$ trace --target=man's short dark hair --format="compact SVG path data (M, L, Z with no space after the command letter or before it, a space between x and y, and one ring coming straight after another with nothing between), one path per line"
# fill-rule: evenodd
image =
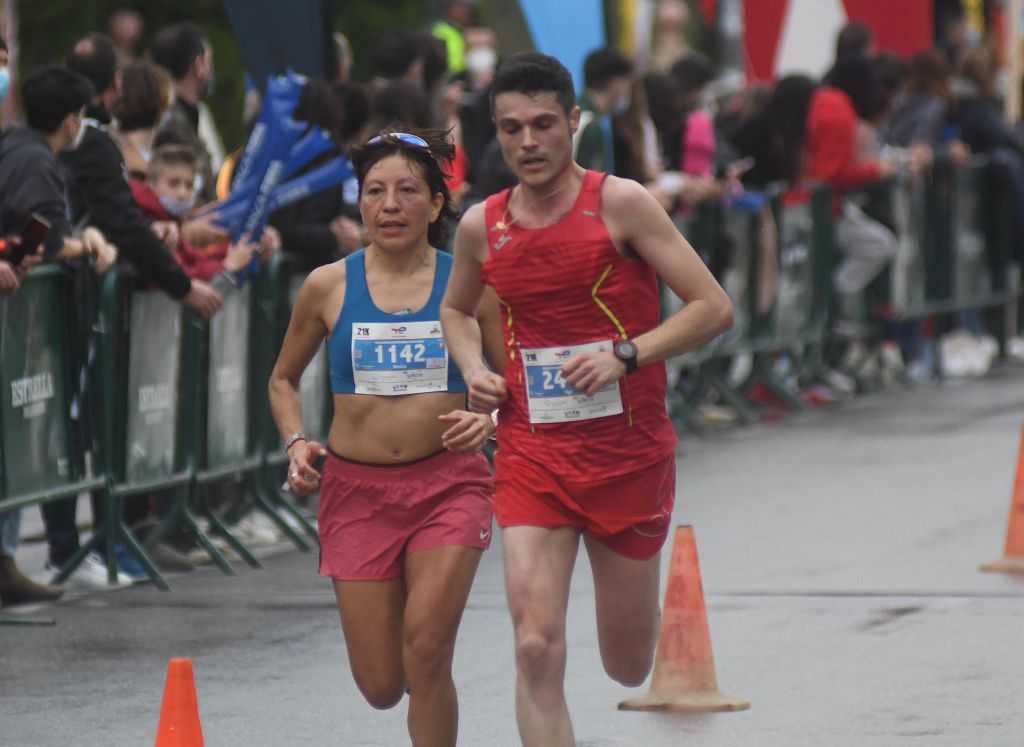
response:
M155 62L169 71L176 81L180 81L186 77L196 59L205 53L207 41L205 33L197 26L189 22L182 22L165 27L158 32L151 46L152 57Z
M66 60L66 67L88 79L96 92L106 91L113 83L118 64L115 48L110 38L102 33L94 32L76 41L68 53Z
M25 114L26 122L30 128L46 134L54 133L66 117L70 114L79 112L92 98L94 90L88 79L74 71L51 65L33 70L24 80L21 87L22 106Z
M672 66L669 75L680 93L699 91L709 84L714 77L714 71L709 59L699 52L691 52L676 61Z
M499 65L493 76L490 94L490 108L493 116L496 97L503 93L513 92L527 94L551 92L564 110L567 116L576 104L575 91L571 75L564 65L554 57L534 52L526 52L511 56Z
M402 77L422 54L422 41L416 31L398 28L384 31L379 37L374 48L374 60L378 74L385 78L393 79Z
M629 59L615 48L605 47L594 51L587 55L584 61L584 88L596 91L604 91L613 79L633 75L633 65Z
M147 173L147 178L153 180L159 177L165 168L172 166L183 166L196 173L200 167L200 158L195 149L187 145L167 144L154 148Z
M868 53L874 41L874 34L871 28L865 23L861 21L851 21L842 28L837 35L836 44L836 62Z

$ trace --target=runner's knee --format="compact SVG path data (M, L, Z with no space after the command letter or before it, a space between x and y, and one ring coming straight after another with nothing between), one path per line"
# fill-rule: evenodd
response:
M454 639L446 632L432 626L426 625L407 628L403 643L403 656L407 674L411 680L423 675L432 677L450 669L453 655Z
M363 677L354 672L354 678L358 688L368 703L374 708L380 710L387 710L398 704L405 692L405 681L392 681L372 676Z
M566 658L566 647L564 636L554 635L546 635L540 632L530 632L517 635L516 648L516 658L518 669L525 675L531 678L545 678L564 669Z
M641 685L646 679L652 668L654 649L652 647L645 651L639 651L630 656L623 656L603 657L603 664L606 672L611 679L627 687L635 687Z

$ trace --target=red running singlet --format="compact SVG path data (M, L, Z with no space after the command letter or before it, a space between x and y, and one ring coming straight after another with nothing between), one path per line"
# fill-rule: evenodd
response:
M644 365L618 381L620 404L614 392L606 392L603 399L616 400L606 409L621 412L582 418L568 403L571 399L546 398L566 392L556 367L539 368L536 361L552 363L569 357L566 347L602 341L607 344L636 337L660 324L660 303L657 279L653 269L641 260L621 257L600 215L601 188L606 173L586 171L579 196L568 213L552 226L530 229L506 222L511 188L487 199L485 216L489 253L481 271L481 281L494 287L500 299L507 364L505 374L509 396L499 412L498 439L500 450L535 461L568 481L593 481L623 475L656 463L674 451L676 435L665 406L666 379L664 363ZM563 422L544 422L537 413L554 402L555 417L566 416Z

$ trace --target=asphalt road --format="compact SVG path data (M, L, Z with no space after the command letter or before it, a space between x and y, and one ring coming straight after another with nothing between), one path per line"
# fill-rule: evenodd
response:
M752 702L749 712L679 716L618 712L617 702L635 693L612 683L601 671L596 645L591 578L583 557L577 567L570 609L567 690L579 745L1024 745L1024 577L980 573L977 565L1001 554L1024 413L1024 367L1000 367L984 380L911 390L890 390L797 415L777 424L731 429L680 444L676 522L695 525L720 688ZM154 743L168 658L182 656L193 660L206 745L407 745L404 703L388 713L367 707L351 682L330 586L315 574L315 556L280 547L259 571L239 566L234 578L209 568L171 579L175 591L164 594L146 585L115 591L72 594L53 606L18 611L18 620L54 619L53 626L0 626L0 745L150 745ZM461 706L461 745L514 745L512 634L503 593L499 542L482 563L460 634L455 663ZM41 549L28 544L18 556L25 568L38 568Z

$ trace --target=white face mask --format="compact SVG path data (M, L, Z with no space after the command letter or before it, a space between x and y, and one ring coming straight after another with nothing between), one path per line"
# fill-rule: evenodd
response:
M80 125L71 143L65 148L72 151L78 148L84 138L87 127L84 120L80 120Z
M188 198L181 200L167 196L160 196L160 203L168 213L177 218L181 219L191 210L195 203L195 195L193 194Z
M465 60L467 69L471 74L478 75L494 71L497 60L497 54L491 47L485 46L477 46L470 49L466 52Z

